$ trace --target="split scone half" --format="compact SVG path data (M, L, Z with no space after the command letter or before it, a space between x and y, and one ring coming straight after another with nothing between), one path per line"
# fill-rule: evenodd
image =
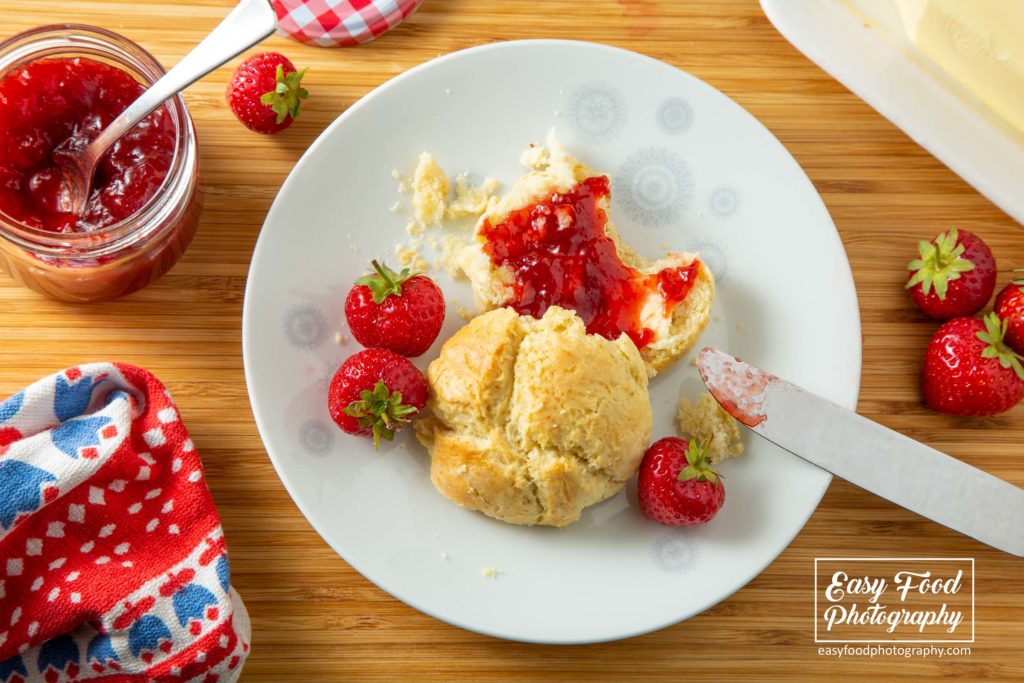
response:
M518 180L505 196L492 199L476 226L472 243L460 251L457 265L470 279L477 304L483 311L505 306L539 319L551 305L576 311L588 331L613 340L624 334L634 342L651 376L675 363L694 346L709 320L714 296L714 278L709 268L695 254L679 252L651 262L622 242L609 214L611 181L573 158L550 134L546 146L532 146L523 156L523 163L533 170Z
M426 371L430 390L425 414L414 422L417 437L431 454L430 478L436 489L458 505L512 524L565 526L578 520L584 508L613 496L635 475L652 434L652 419L646 367L633 343L623 335L614 341L586 332L582 320L572 312L553 305L539 319L502 307L476 317L450 338Z

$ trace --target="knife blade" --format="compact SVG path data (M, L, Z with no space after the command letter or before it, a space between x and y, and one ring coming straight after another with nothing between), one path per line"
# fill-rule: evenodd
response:
M1024 557L1024 490L995 476L927 446L712 347L706 347L697 356L697 367L707 388L723 408L756 433L784 449L860 487L945 526L1005 552Z

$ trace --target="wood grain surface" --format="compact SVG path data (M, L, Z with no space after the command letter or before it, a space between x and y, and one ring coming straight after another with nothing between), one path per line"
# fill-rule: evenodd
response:
M440 54L498 40L544 37L590 40L637 50L687 70L740 102L779 138L810 176L833 216L852 263L863 319L864 355L861 413L1023 486L1024 406L993 418L961 419L933 414L922 407L917 384L922 350L936 326L917 313L900 287L916 242L954 224L982 235L998 256L1001 286L1024 261L1024 230L910 139L796 51L775 31L753 0L430 0L399 28L363 48L336 50L309 48L276 37L266 44L311 68L305 82L312 94L301 118L288 132L269 138L250 133L236 122L222 100L230 69L223 68L189 90L186 96L199 132L207 205L198 235L184 259L162 280L132 297L99 307L50 302L0 275L0 397L65 366L89 361L122 360L149 368L171 388L202 455L230 545L234 581L254 620L253 649L243 681L454 680L677 680L691 676L709 680L958 678L1024 680L1024 567L1019 559L998 553L837 480L797 539L767 570L738 593L701 615L659 632L612 644L565 647L525 645L469 633L426 616L383 593L334 554L305 521L276 477L253 423L243 377L240 334L242 300L249 259L265 213L286 174L314 137L341 112L383 81ZM819 656L812 633L814 556L976 557L977 639L970 656L929 658ZM172 65L224 15L232 0L36 0L32 2L1 0L5 34L47 23L77 21L112 28L141 43Z

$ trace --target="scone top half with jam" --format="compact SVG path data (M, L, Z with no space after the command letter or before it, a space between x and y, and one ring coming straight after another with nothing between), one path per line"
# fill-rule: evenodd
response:
M714 280L711 270L694 254L679 251L652 262L622 242L609 214L612 183L607 175L597 173L570 155L551 133L545 146L533 146L524 153L522 163L531 169L502 198L493 198L477 223L473 242L460 253L459 266L469 277L478 306L485 310L506 306L521 314L541 318L551 305L574 311L584 322L587 332L613 340L624 334L635 344L651 376L675 363L693 347L708 321L714 296Z

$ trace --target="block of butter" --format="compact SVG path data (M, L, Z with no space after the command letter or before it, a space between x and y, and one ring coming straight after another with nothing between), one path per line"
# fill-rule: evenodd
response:
M895 0L908 38L913 45L1015 128L1024 132L1024 0Z

